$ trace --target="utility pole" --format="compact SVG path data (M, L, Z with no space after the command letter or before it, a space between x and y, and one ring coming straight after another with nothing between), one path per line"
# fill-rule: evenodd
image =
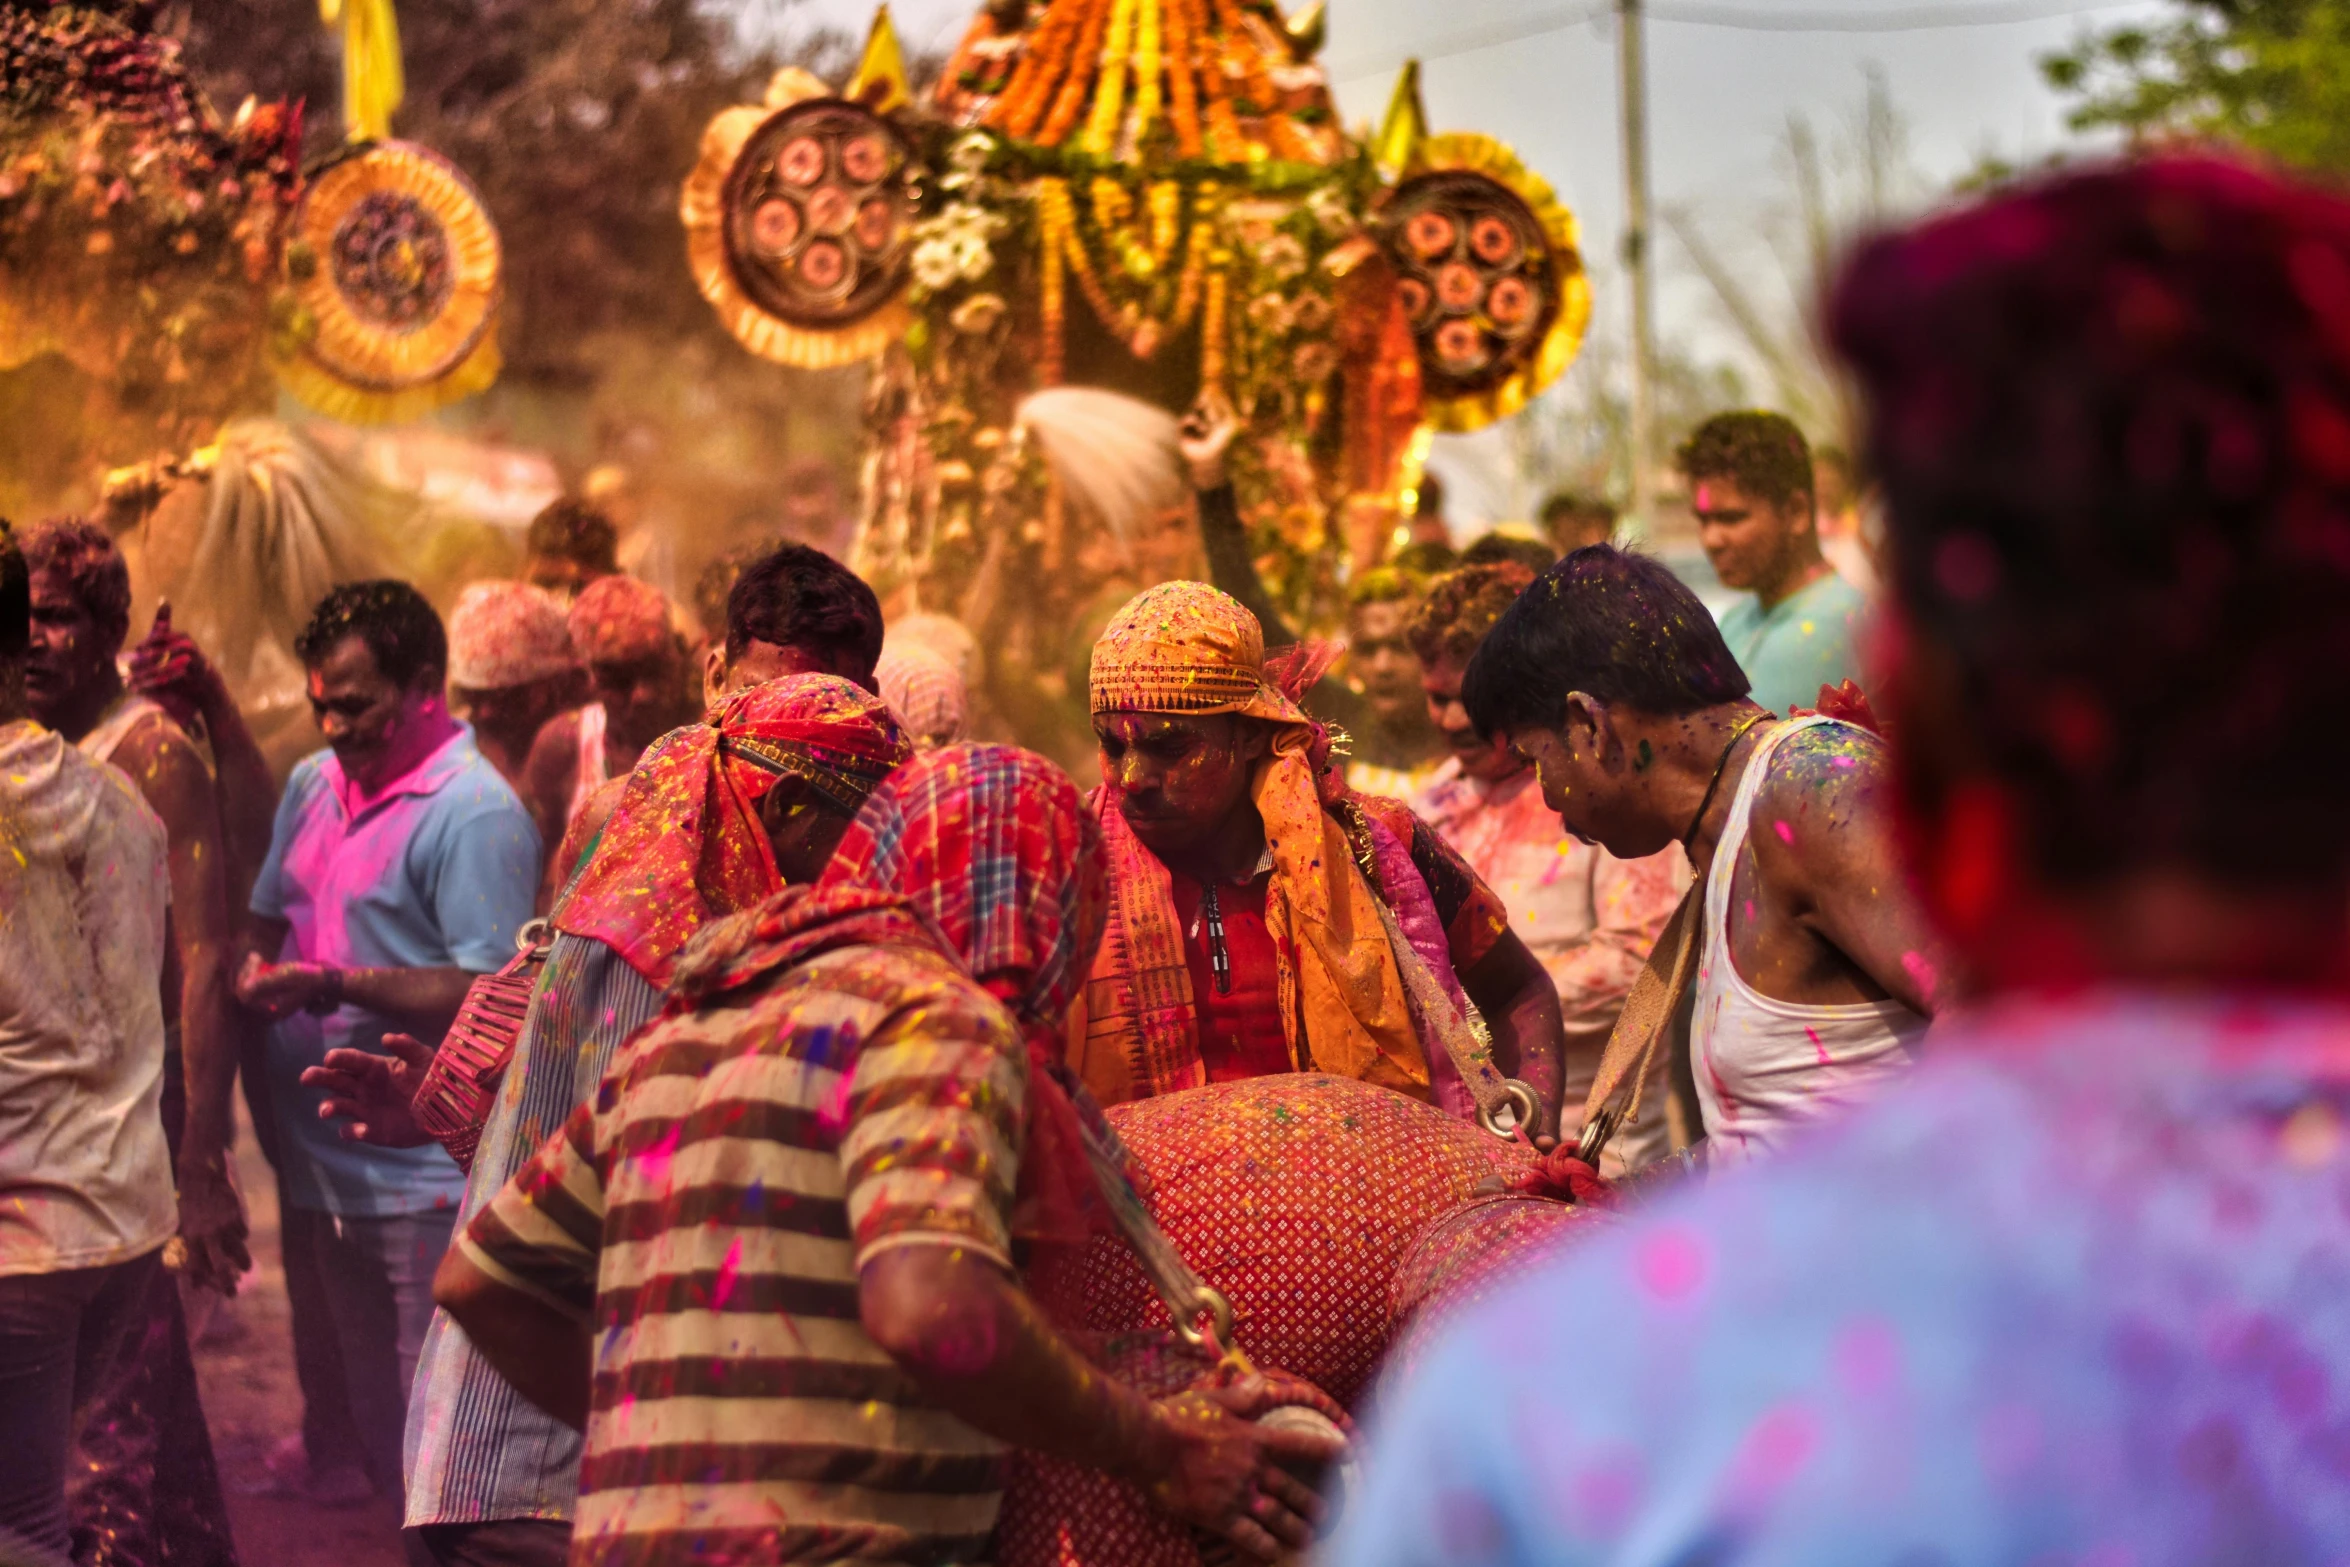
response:
M1623 240L1623 259L1630 278L1631 321L1630 476L1630 509L1635 525L1644 530L1653 524L1654 368L1651 233L1642 0L1616 0L1618 32L1626 222Z

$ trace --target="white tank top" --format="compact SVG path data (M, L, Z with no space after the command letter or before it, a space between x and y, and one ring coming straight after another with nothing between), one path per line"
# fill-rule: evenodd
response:
M1798 1004L1763 996L1737 973L1727 937L1735 867L1747 839L1752 809L1780 741L1800 730L1836 721L1815 716L1779 724L1764 736L1746 765L1707 878L1704 929L1691 1034L1692 1067L1707 1135L1708 1164L1734 1164L1781 1148L1802 1126L1866 1100L1908 1064L1930 1021L1897 1001L1821 1006Z

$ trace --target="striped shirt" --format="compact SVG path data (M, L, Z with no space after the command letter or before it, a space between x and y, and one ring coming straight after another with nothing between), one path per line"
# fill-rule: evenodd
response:
M1010 1268L1009 1220L1027 1089L1025 1052L1006 1013L938 955L910 945L849 945L824 952L659 1024L627 1049L597 1095L472 1222L459 1243L485 1273L593 1323L596 1357L571 1556L573 1567L835 1561L946 1563L983 1558L1001 1495L1001 1446L933 1406L861 1328L856 1270L877 1253L905 1243L955 1246Z
M406 1435L406 1526L528 1519L570 1520L581 1445L578 1433L522 1398L489 1364L444 1312L434 1312L409 1401ZM460 1227L481 1211L579 1107L591 1103L619 1045L659 1015L662 994L601 940L558 932L511 1062L483 1130L458 1220Z

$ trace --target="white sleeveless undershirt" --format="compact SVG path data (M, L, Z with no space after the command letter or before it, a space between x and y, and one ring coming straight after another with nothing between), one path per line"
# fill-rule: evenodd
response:
M1763 737L1744 769L1707 881L1704 942L1698 970L1691 1040L1692 1067L1707 1137L1709 1164L1734 1164L1779 1149L1805 1125L1865 1101L1907 1066L1930 1021L1898 1001L1822 1006L1802 1005L1761 995L1737 972L1728 939L1735 868L1747 840L1753 808L1779 743L1799 730L1836 722L1817 716L1779 724Z
M608 780L605 744L607 733L607 713L602 703L596 702L579 709L577 763L574 786L565 820L567 825L578 820L591 798Z

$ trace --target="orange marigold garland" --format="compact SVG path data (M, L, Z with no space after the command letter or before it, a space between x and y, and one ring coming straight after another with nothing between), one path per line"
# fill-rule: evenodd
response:
M1166 46L1169 76L1169 113L1181 159L1199 158L1203 150L1197 96L1194 18L1191 10L1198 0L1168 0L1166 15Z
M1021 57L1003 93L987 114L987 123L1013 139L1026 139L1034 132L1068 63L1068 40L1074 32L1081 6L1068 1L1048 11L1022 47Z
M1079 0L1084 9L1081 32L1072 56L1071 64L1049 116L1035 139L1042 145L1056 148L1067 138L1085 104L1092 73L1086 67L1099 58L1114 0Z

